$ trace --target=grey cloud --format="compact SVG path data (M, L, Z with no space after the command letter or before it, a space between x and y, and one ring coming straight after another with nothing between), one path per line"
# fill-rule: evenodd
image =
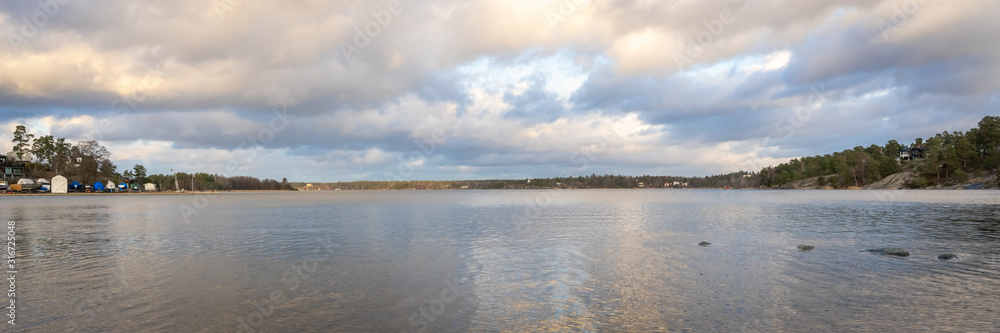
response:
M544 13L516 13L524 17L506 17L485 11L496 3L447 0L403 3L404 10L349 62L341 50L385 3L353 1L245 1L219 20L210 1L92 1L70 1L20 53L0 47L0 60L55 53L63 47L78 46L93 52L95 59L129 59L133 62L101 72L67 72L61 84L41 96L17 93L23 79L0 72L0 122L49 116L64 120L76 116L115 117L110 103L120 96L96 84L98 76L111 80L118 74L141 74L149 68L163 68L164 90L143 101L101 138L120 143L145 140L174 142L174 148L233 149L268 124L273 107L286 107L299 118L264 147L288 150L289 157L326 164L341 156L330 152L380 150L392 154L406 154L420 148L413 143L414 128L427 111L399 105L410 95L428 104L455 103L460 117L477 101L466 91L460 66L485 57L496 59L492 68L527 64L560 51L594 60L581 67L590 76L572 96L569 110L545 86L552 79L540 74L528 79L529 88L519 95L504 94L505 121L526 126L597 112L613 116L634 111L644 123L664 126L663 145L707 146L721 142L749 142L776 135L775 124L804 104L815 87L822 87L829 101L786 138L779 141L782 156L819 154L865 144L925 135L941 126L963 131L997 108L1000 43L993 36L1000 26L991 16L1000 5L992 2L955 2L947 6L923 8L883 39L878 20L891 20L890 1L758 1L738 12L739 2L595 1L576 17L595 20L585 27L544 25ZM669 71L634 74L618 72L610 48L624 36L649 30L691 36L704 29L704 21L714 19L725 9L737 11L736 21L696 60L695 69L725 61L786 50L792 54L788 67L749 75L731 72L716 78L695 79ZM461 164L480 167L469 174L479 177L501 174L552 176L552 169L568 164L568 154L536 153L529 147L511 147L498 139L455 137L437 147L422 175L448 178L447 168ZM702 172L687 162L600 161L593 169L598 173ZM7 17L0 33L19 29L20 18L38 10L33 1L0 2L0 12ZM388 123L360 122L352 127L337 122L380 114L393 105L406 109ZM95 129L57 122L51 130L57 136L82 137ZM862 97L885 89L887 95L875 98ZM510 129L500 128L495 135L509 135ZM674 66L668 58L661 67Z

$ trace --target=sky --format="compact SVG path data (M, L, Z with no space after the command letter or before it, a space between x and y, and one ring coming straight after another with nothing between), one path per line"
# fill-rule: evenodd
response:
M13 128L22 123L36 136L53 135L71 141L96 140L109 149L120 171L142 163L151 173L198 172L303 181L508 179L600 174L703 176L746 170L753 171L796 158L898 140L903 144L944 131L965 131L1000 107L1000 26L998 1L763 0L689 1L615 0L393 1L161 0L10 0L0 4L0 151L10 152Z

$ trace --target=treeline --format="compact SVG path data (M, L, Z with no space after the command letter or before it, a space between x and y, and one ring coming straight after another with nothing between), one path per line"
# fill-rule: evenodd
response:
M116 171L116 166L110 159L111 153L96 141L80 141L75 144L67 143L65 138L56 138L51 135L41 136L36 138L34 134L28 133L25 126L17 125L13 134L13 149L8 155L8 160L21 162L25 164L24 172L26 177L31 178L43 177L48 178L60 174L68 178L86 183L92 183L96 181L105 181L120 176Z
M866 148L859 146L853 149L820 156L798 158L774 167L765 167L760 173L764 186L780 186L790 182L813 177L819 177L819 186L829 186L837 188L845 188L851 186L863 186L877 181L889 175L899 172L901 164L897 160L899 149L903 147L894 140L890 140L885 146L872 145Z
M323 183L293 183L293 187L303 190L435 190L460 189L547 189L554 188L575 189L598 188L719 188L727 187L736 188L751 188L759 186L759 176L749 172L738 172L729 174L704 177L650 176L599 175L593 174L589 176L547 178L449 181L366 181Z
M116 166L111 160L111 152L94 140L78 142L74 145L66 142L65 138L56 138L51 135L37 137L27 131L25 126L17 125L13 134L13 150L7 155L10 161L24 162L25 177L50 179L56 175L62 175L71 181L78 181L84 184L92 184L97 181L104 182L111 180L117 183L126 183L140 186L146 183L154 183L161 190L209 191L218 190L293 190L286 178L281 181L244 176L229 177L204 173L167 175L159 174L147 176L147 169L139 163L132 168L119 173Z
M286 179L279 181L271 179L259 179L254 177L244 176L239 176L227 177L222 175L218 175L205 173L196 173L192 174L184 173L177 173L175 178L175 174L155 174L135 180L138 182L156 184L158 189L163 190L206 191L251 190L294 190Z
M918 177L911 182L913 187L923 187L940 184L953 184L967 181L970 176L996 172L1000 162L1000 117L988 116L980 121L977 127L965 132L942 132L926 139L919 138L905 146L892 139L883 145L871 145L820 156L806 157L792 160L774 167L766 167L760 171L761 181L764 186L779 186L790 182L818 176L819 186L829 186L837 188L868 185L895 173L904 171L916 173ZM899 153L901 148L921 148L922 157L911 160L900 160Z

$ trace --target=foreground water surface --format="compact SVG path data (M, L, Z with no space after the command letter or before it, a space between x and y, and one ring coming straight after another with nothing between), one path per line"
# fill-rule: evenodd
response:
M537 190L529 191L437 191L230 193L208 196L184 195L0 196L0 217L16 221L18 236L17 329L32 332L93 331L247 332L254 331L354 332L527 331L999 331L1000 322L1000 191L765 191L677 190ZM912 252L908 258L881 256L859 250L899 246ZM940 253L957 253L958 259L946 261L936 259ZM797 251L798 244L814 245L815 251Z

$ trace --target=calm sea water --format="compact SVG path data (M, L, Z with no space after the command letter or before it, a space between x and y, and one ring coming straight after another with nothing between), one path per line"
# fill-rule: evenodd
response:
M292 331L308 332L577 331L1000 331L1000 191L897 191L537 190L533 191L436 191L244 193L208 196L172 195L0 196L1 219L16 221L18 234L17 329L27 331L209 332ZM858 251L878 247L904 247L912 253L908 258L889 257ZM941 253L956 253L960 258L944 262L936 258ZM814 245L814 251L797 251L798 244Z

